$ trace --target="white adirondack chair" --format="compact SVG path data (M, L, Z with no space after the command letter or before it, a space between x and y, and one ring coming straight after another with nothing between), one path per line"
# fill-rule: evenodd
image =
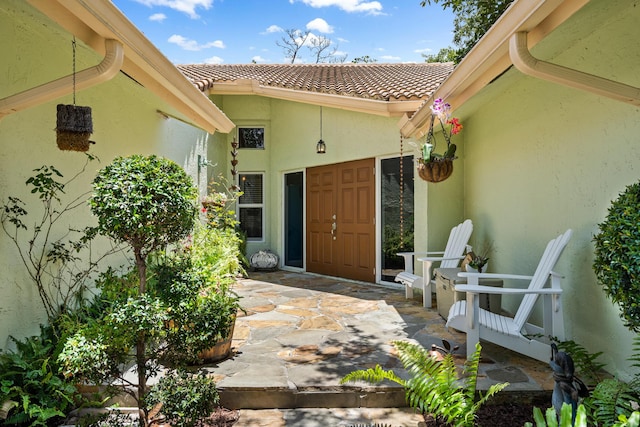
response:
M440 268L456 268L464 256L464 250L468 242L473 229L472 221L468 219L456 226L451 230L447 244L444 251L420 253L410 252L402 252L397 254L404 257L405 270L397 275L394 280L405 285L405 292L406 298L413 298L413 288L417 288L422 289L423 295L423 306L429 309L432 305L432 293L435 282L432 275L433 262L440 262ZM417 260L422 262L423 271L421 276L414 274L413 269L413 256L420 256Z
M562 290L560 286L561 276L552 271L562 252L571 237L572 232L570 229L549 242L533 276L527 276L508 274L480 273L470 273L460 272L458 276L467 278L467 285L456 285L456 291L466 292L466 299L454 303L450 309L446 326L467 333L467 358L473 354L477 342L482 339L544 362L549 362L550 356L549 342L544 342L544 337L552 336L564 341L564 325L561 298ZM479 307L479 294L525 295L513 318L490 312ZM503 288L480 286L477 281L482 278L529 280L529 286L525 289ZM544 296L543 305L543 327L527 323L539 295ZM542 339L530 335L542 335ZM550 282L550 287L544 286Z

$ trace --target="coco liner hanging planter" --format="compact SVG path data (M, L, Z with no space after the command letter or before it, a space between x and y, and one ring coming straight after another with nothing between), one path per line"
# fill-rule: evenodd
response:
M91 143L94 142L88 140L93 131L91 112L91 107L57 104L57 116L56 139L59 150L80 151L84 152L88 150Z
M445 180L450 177L453 171L453 161L457 158L455 155L457 147L451 140L452 135L458 134L462 128L462 126L457 118L451 118L451 106L440 98L436 99L431 107L432 113L426 139L420 148L420 155L417 166L419 176L424 180L428 182L437 183ZM436 146L436 139L434 133L434 125L436 117L438 119L439 127L446 142L446 147L443 154L438 154L434 153Z
M450 177L453 171L453 158L442 158L440 159L433 159L426 163L419 161L417 167L419 176L424 180L429 182L436 183L443 181Z

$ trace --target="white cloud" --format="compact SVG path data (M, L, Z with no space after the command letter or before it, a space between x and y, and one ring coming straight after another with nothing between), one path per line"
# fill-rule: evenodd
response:
M156 13L152 15L148 18L151 21L163 22L167 17L165 14L161 13Z
M401 58L396 56L388 55L384 55L380 57L380 59L385 61L396 62L400 61Z
M416 53L429 53L433 51L431 48L425 48L423 49L417 49L413 51Z
M382 4L378 1L352 0L298 0L309 6L316 8L335 6L347 12L361 12L373 14L381 14L383 9ZM294 2L290 0L290 4Z
M262 33L264 34L268 34L273 33L284 32L284 30L280 27L277 25L271 25Z
M192 51L198 51L209 48L214 47L224 49L225 47L224 43L219 40L203 44L199 44L195 41L184 37L180 35L173 34L168 40L168 42L175 44L185 50Z
M308 23L307 22L306 29L311 30L315 30L321 33L329 34L334 32L333 27L328 24L324 19L320 18L316 18Z
M214 56L210 58L204 60L204 63L209 64L214 64L218 65L223 63L224 61L223 59L217 56Z
M197 8L202 8L206 10L212 7L213 0L134 0L149 7L161 6L170 8L189 15L190 18L195 19L200 18L196 11Z
M267 63L268 61L267 59L260 57L262 56L257 55L257 56L252 57L252 61L256 63Z

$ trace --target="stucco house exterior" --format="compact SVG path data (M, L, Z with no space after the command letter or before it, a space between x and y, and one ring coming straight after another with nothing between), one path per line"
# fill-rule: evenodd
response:
M10 195L25 201L25 208L33 214L38 212L36 196L29 193L25 181L34 174L33 170L44 165L53 165L68 179L80 170L85 161L85 153L59 150L56 144L56 104L73 104L72 83L73 63L72 40L76 37L77 105L92 107L93 128L91 154L99 158L100 162L92 162L83 177L65 191L70 198L90 190L90 183L98 169L107 165L114 157L135 154L155 154L170 158L185 168L206 190L207 174L198 174L198 159L206 158L207 144L222 132L230 132L235 126L205 95L186 80L178 70L108 1L85 2L67 1L34 1L11 0L0 3L0 53L3 59L0 68L0 138L2 146L0 158L0 194L4 204ZM38 295L11 240L2 231L0 239L0 270L3 274L0 289L0 349L10 345L9 334L19 338L38 333L38 325L47 320ZM86 206L58 226L56 238L62 237L70 225L76 228L97 224ZM122 264L122 259L113 259L114 265Z
M617 309L603 294L592 271L593 247L591 240L610 203L625 186L638 180L640 148L637 144L640 82L639 9L633 0L517 0L459 65L441 64L358 64L209 66L194 64L171 68L151 44L127 24L109 2L96 2L88 16L84 5L74 1L10 0L0 8L0 28L5 40L18 40L17 44L1 44L3 58L11 58L0 82L0 99L69 73L71 35L82 41L78 61L83 69L100 61L106 37L125 41L124 70L111 80L78 93L79 103L94 107L96 145L91 149L105 164L114 156L136 153L165 155L192 169L196 177L226 175L250 195L237 206L241 219L251 223L247 254L266 248L280 255L280 267L375 282L389 282L383 263L384 226L402 230L398 221L412 221L415 250L439 249L452 226L467 218L474 220L473 246L492 243L490 271L532 274L547 241L570 227L575 232L556 269L563 274L566 336L593 351L606 351L602 358L611 372L624 376L629 372L632 334L624 328ZM23 182L33 169L46 162L72 168L80 154L59 152L54 144L55 104L71 98L67 96L5 116L0 121L2 148L1 196L24 192ZM413 174L411 142L424 140L434 98L442 98L451 103L465 130L457 136L458 154L452 177L439 184L426 183ZM38 324L37 303L8 241L0 235L0 268L7 272L0 288L0 347L7 344L6 336L33 333ZM573 70L568 80L582 80L582 71L618 83L611 85L596 80L578 85L532 75L522 63L536 69L537 59ZM402 146L404 196L412 195L411 206L402 209L403 216L386 216L395 202L401 152ZM230 175L231 142L239 142L237 176ZM206 174L196 174L204 158L211 163ZM326 144L326 153L317 154L316 145L321 138ZM517 302L503 298L503 308L512 309ZM129 28L130 33L113 34L113 28ZM163 91L175 87L173 97ZM208 97L211 109L200 102Z

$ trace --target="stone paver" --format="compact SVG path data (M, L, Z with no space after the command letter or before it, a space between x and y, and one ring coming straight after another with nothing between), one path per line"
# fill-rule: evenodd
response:
M428 348L433 344L441 345L443 339L459 347L457 359L464 364L465 344L464 334L445 329L443 320L436 311L423 308L419 293L411 300L404 299L404 290L308 274L278 271L253 273L238 283L235 290L242 298L241 302L247 313L237 319L233 342L235 356L204 368L217 377L223 405L241 409L241 415L249 425L299 425L312 426L316 416L301 409L310 406L343 408L351 406L387 407L403 406L403 390L395 384L384 383L376 387L361 384L339 385L340 379L353 370L370 368L378 364L406 378L392 344L393 340L411 340ZM483 358L479 370L478 385L481 390L501 381L512 382L505 392L536 392L552 390L553 381L549 366L488 343L483 348ZM261 424L267 415L286 423L305 418L312 424ZM302 412L262 411L269 407L294 408ZM250 420L251 408L260 408L262 414L254 421ZM317 424L322 425L350 425L346 424Z

